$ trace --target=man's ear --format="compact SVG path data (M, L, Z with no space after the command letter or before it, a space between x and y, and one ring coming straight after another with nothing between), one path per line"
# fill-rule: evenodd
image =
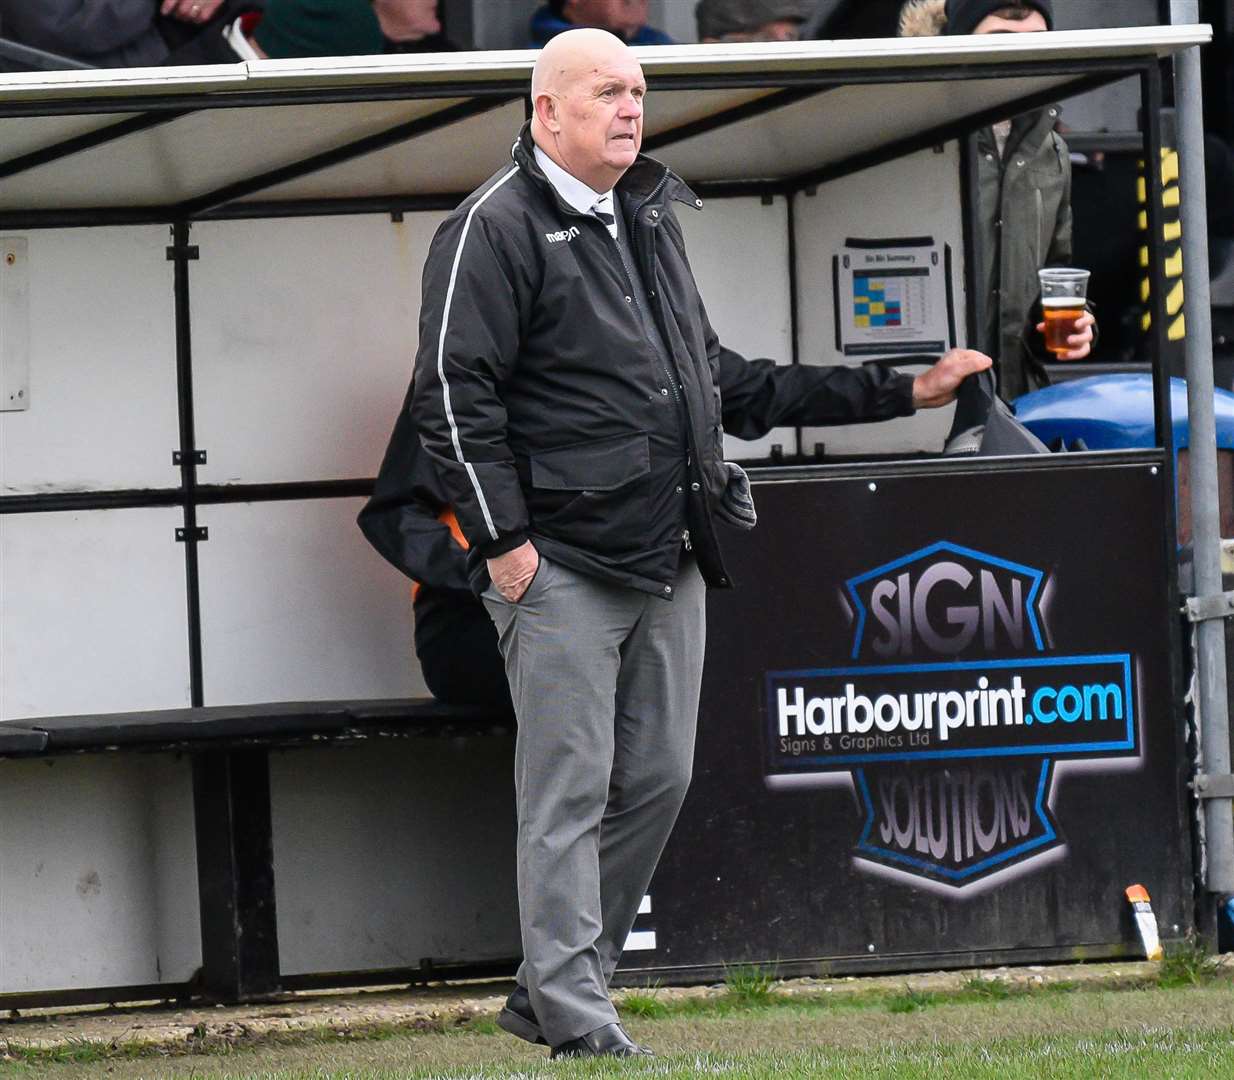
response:
M559 114L559 103L554 96L546 92L543 92L536 97L534 107L536 118L543 127L551 133L556 134L561 130L561 124Z

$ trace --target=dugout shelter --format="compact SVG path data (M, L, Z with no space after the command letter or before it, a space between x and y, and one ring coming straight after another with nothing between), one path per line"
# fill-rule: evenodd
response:
M206 994L232 999L298 986L511 970L518 952L509 722L433 710L413 661L409 591L354 526L407 384L415 345L422 258L443 215L501 165L526 113L530 52L260 62L219 68L10 74L0 79L0 960L2 1002ZM727 964L759 962L793 973L1129 955L1137 948L1122 889L1147 884L1167 938L1193 923L1191 827L1177 602L1168 387L1158 364L1154 448L1005 459L942 458L948 411L872 426L781 431L729 451L752 468L760 528L728 542L740 588L713 598L695 785L623 959L623 978L714 978ZM1140 87L1144 159L1161 161L1162 63L1208 40L1207 27L1163 26L1040 35L659 48L641 54L650 89L643 148L681 173L705 205L680 217L708 311L726 345L785 363L893 362L912 371L925 355L971 340L981 319L967 136L987 122L1127 80ZM1148 167L1146 216L1157 350L1167 321L1161 207L1171 177Z

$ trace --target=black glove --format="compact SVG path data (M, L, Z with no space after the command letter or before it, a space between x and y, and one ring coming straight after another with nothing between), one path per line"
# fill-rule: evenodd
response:
M723 522L742 530L752 530L757 523L757 517L748 476L741 467L731 462L724 463L728 473L728 481L716 513Z

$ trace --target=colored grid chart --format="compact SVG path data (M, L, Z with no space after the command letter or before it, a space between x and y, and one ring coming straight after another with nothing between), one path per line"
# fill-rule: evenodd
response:
M875 327L899 327L903 325L903 302L900 283L893 280L888 282L877 277L859 274L854 277L854 307L855 325L862 328Z

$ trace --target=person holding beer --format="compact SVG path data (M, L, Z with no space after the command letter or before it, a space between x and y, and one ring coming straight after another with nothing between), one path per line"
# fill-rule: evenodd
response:
M1056 129L1060 108L1051 106L988 126L977 134L979 231L975 241L983 254L983 295L988 296L982 338L975 345L995 358L1000 394L1009 400L1049 383L1038 352L1063 361L1083 360L1091 354L1097 325L1084 300L1084 291L1056 292L1039 280L1039 270L1068 266L1072 253L1071 168L1069 150ZM1045 32L1055 27L1051 0L909 0L901 11L899 32L902 37L975 34ZM1038 299L1050 300L1039 323L1033 316Z

